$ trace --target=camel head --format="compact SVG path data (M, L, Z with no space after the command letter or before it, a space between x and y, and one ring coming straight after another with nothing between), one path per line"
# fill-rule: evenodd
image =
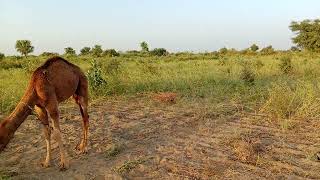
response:
M2 123L0 123L0 152L3 151L7 144L9 143L11 135L9 131L6 127L5 125L6 125L5 121Z

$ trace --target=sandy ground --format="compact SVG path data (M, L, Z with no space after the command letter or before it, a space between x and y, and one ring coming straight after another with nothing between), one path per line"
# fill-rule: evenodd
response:
M145 97L140 98L101 100L90 105L90 140L87 154L78 155L74 149L78 142L81 134L81 120L78 109L75 105L68 103L61 105L61 124L65 145L70 161L70 169L60 172L58 166L59 160L57 144L53 144L53 162L51 167L45 169L40 166L40 162L45 159L45 143L40 125L35 116L30 116L17 131L14 138L4 152L0 153L0 170L2 177L9 176L13 179L320 179L320 164L313 155L320 150L320 122L316 120L300 120L290 123L290 128L281 128L280 124L263 116L243 112L236 106L228 103L217 104L215 108L209 108L201 103L192 102L188 103L178 102L174 104L160 103Z

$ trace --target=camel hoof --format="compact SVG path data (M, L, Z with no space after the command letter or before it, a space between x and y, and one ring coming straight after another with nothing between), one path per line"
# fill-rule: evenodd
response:
M60 171L64 171L68 169L68 167L66 163L61 162L59 166Z
M320 161L320 152L318 152L314 155L316 156L316 160L319 161Z
M76 149L78 155L79 154L86 154L87 152L87 150L82 144L78 144L75 149Z
M52 165L48 162L44 161L45 162L41 162L41 166L44 168L47 168L51 166Z

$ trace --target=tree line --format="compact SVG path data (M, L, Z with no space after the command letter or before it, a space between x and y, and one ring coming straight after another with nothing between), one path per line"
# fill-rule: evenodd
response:
M291 31L295 33L295 36L291 39L296 46L291 47L290 51L303 51L320 52L320 18L315 20L305 20L300 22L292 21L289 27ZM101 45L96 45L93 47L83 47L80 51L79 55L83 56L86 55L91 55L97 57L104 57L106 56L111 57L115 57L121 54L114 49L109 49L103 50ZM156 48L150 51L149 50L149 46L147 42L143 41L140 44L141 51L128 51L128 53L146 53L151 55L160 56L164 56L170 54L167 50L163 48ZM34 51L34 47L30 40L16 40L15 48L22 56L26 56ZM275 52L274 48L270 45L261 49L255 43L248 48L240 51L240 53L247 54L259 52L266 55L271 54ZM63 50L65 55L76 55L76 51L71 47L67 47ZM228 52L234 52L238 50L233 49L221 48L218 53L224 54ZM0 59L2 59L6 56L2 53L0 53ZM46 55L55 54L53 53L45 52L42 54Z

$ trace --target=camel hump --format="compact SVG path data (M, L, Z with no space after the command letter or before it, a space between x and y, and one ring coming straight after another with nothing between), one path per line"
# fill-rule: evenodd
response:
M73 67L78 67L73 64L69 62L61 57L57 56L55 56L50 58L43 64L43 65L38 68L46 69L53 64L57 62L63 62Z

